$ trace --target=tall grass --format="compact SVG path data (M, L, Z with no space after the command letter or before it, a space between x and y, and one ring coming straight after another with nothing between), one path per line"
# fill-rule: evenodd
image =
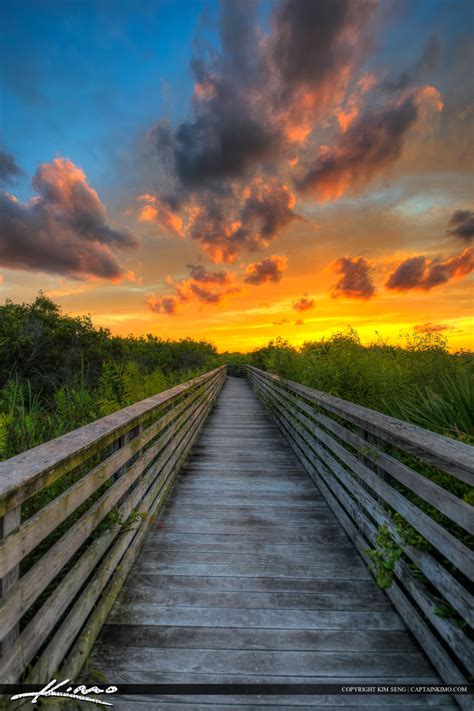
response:
M363 346L356 331L349 328L323 340L307 342L300 348L293 347L286 341L278 339L253 352L249 362L260 368L317 389L419 425L446 435L467 441L474 441L474 406L473 354L469 352L449 353L445 339L439 334L408 334L404 347L388 345L380 339L367 346Z
M49 397L42 397L41 392L34 394L29 381L21 382L18 377L10 379L0 391L0 459L6 459L92 421L164 390L199 374L203 369L164 374L159 368L149 373L143 373L135 362L116 363L104 362L97 387L90 387L83 373L78 374L75 383L58 387Z
M90 316L74 317L65 314L57 304L40 292L32 303L19 304L8 300L0 307L0 458L4 459L185 380L212 367L217 357L216 349L211 343L184 338L177 341L166 340L150 334L137 338L112 336L108 330L94 327Z

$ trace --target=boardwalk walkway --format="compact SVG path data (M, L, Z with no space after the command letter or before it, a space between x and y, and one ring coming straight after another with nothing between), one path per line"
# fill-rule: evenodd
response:
M361 558L245 379L228 378L216 405L157 522L153 526L132 571L96 643L88 666L90 677L98 671L111 683L237 682L252 683L439 683L439 679L384 593L378 589ZM179 697L130 696L112 700L119 709L231 709L311 707L404 708L457 708L447 697L323 697L293 696L287 697Z

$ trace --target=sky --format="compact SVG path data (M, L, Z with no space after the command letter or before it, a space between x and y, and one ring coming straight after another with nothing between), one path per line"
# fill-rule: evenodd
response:
M471 0L226 0L220 3L207 0L5 0L0 9L0 300L32 301L40 289L73 315L91 314L94 323L120 335L149 333L171 339L190 337L212 341L221 350L250 350L280 336L296 345L353 326L366 344L379 338L402 345L410 331L442 333L453 350L472 347L474 202L473 157L474 96L472 83L474 6Z

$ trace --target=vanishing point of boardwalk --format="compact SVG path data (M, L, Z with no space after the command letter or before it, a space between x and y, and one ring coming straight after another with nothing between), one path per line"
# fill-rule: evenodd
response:
M363 560L245 379L229 377L159 519L155 522L96 644L89 665L89 674L99 671L109 680L122 683L217 683L221 682L276 683L439 683L439 678L384 593L378 589ZM272 696L262 697L151 697L138 695L113 701L119 708L162 709L252 708L262 703L271 708L339 706L410 708L456 708L447 697L345 697Z
M473 447L249 366L222 366L0 463L0 636L2 647L0 678L9 684L21 681L43 685L52 679L118 684L173 684L161 698L122 688L113 703L121 709L231 709L311 707L355 708L471 708L468 695L348 695L299 693L302 684L452 684L461 689L474 668L472 643L467 632L474 610L470 589L473 561L466 534L474 533L472 505L442 486L444 478L473 484ZM187 693L183 684L241 684L223 694ZM386 591L379 590L369 569L374 561L390 572ZM291 685L282 696L271 692L277 683Z

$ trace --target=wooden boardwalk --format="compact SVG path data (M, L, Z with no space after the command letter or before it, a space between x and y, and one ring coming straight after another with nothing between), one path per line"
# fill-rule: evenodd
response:
M377 587L360 556L245 379L229 378L160 516L152 528L130 574L95 645L88 666L88 675L97 681L97 671L111 683L208 683L229 682L256 683L440 683L437 675L385 595ZM119 709L231 709L311 707L346 708L457 708L448 697L332 696L151 697L138 695L111 699Z

